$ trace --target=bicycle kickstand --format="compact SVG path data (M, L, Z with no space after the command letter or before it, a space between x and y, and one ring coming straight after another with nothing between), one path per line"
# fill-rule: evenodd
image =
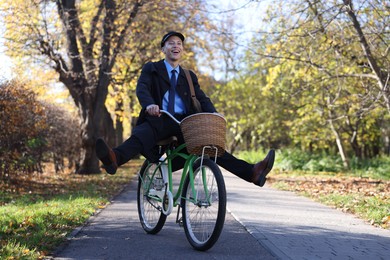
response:
M182 215L180 215L181 205L178 205L177 217L176 218L176 223L179 224L180 227L183 227L183 224Z

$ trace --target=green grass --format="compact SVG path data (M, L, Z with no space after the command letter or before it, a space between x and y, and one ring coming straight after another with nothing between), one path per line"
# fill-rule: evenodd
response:
M390 181L377 181L370 179L344 176L324 174L325 175L302 174L302 172L298 175L294 172L282 173L276 171L271 174L269 182L272 186L277 189L295 192L319 202L336 208L348 213L353 214L369 223L386 229L390 229Z
M318 201L328 205L334 206L341 209L345 212L352 213L371 223L385 228L389 223L384 223L384 219L390 215L390 202L388 198L387 199L380 196L365 196L361 194L346 194L342 195L338 194L326 194L318 197Z
M69 232L86 221L99 205L103 205L108 202L106 198L100 197L82 197L84 196L75 197L71 195L62 195L60 196L55 196L51 199L46 199L28 203L19 201L3 206L0 210L0 224L1 228L0 232L3 241L8 241L5 248L1 249L0 256L5 258L11 257L16 251L18 256L29 257L33 258L44 254L59 245Z
M281 150L277 150L274 168L284 171L295 171L315 174L332 173L336 175L342 173L346 175L361 177L366 177L384 180L390 180L390 156L382 156L369 159L357 160L357 158L353 158L349 159L350 167L348 170L344 169L340 156L336 155L329 155L322 153L315 154L315 153L304 152L296 149L285 149ZM238 157L249 162L255 163L264 158L267 151L244 151L237 154Z
M21 192L12 192L12 187L6 192L1 192L0 203L1 206L0 211L0 259L39 259L47 255L60 245L70 233L77 227L83 225L86 221L97 209L105 207L111 198L121 190L139 168L139 164L135 164L133 167L120 169L116 175L110 176L104 174L84 176L71 175L58 179L58 176L51 176L49 184L42 183L37 185L37 180L29 180L35 185L30 185L29 191ZM10 186L3 183L3 186L10 188Z

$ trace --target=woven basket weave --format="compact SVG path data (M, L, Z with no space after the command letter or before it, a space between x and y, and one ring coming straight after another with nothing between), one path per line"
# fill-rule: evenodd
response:
M197 114L191 115L183 119L180 124L181 129L186 143L188 152L192 154L201 155L204 146L214 146L218 148L218 156L220 156L224 153L225 149L226 127L226 121L224 117L218 114L212 113L199 113ZM215 149L205 149L205 154L211 156L215 156Z

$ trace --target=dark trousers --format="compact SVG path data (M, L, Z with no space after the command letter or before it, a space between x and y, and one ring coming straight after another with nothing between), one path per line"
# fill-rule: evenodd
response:
M133 130L131 137L117 147L113 149L117 158L118 165L122 165L139 154L143 154L147 158L151 156L151 151L156 148L156 145L159 140L165 139L171 136L177 136L180 144L184 142L179 125L167 116L162 115L161 117L153 117L149 116L144 122L136 126ZM240 178L250 182L252 181L252 172L253 164L250 164L233 156L232 154L225 152L223 155L217 158L217 164ZM184 167L184 159L178 157L173 160L173 170L178 170Z

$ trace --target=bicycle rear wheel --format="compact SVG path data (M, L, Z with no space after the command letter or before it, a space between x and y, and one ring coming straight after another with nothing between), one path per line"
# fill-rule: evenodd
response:
M183 212L183 222L186 236L191 245L197 250L202 251L210 249L217 241L222 231L225 219L226 209L226 192L224 180L221 172L217 165L212 160L204 159L202 168L199 160L193 165L194 173L194 187L191 187L190 176L187 175L183 190L181 203Z
M141 224L143 228L147 233L152 234L156 234L161 230L165 223L166 219L166 215L162 213L163 202L157 196L153 195L153 192L158 191L165 189L162 179L162 173L161 169L159 165L155 163L149 163L146 160L141 168L138 182L137 199L138 213Z

